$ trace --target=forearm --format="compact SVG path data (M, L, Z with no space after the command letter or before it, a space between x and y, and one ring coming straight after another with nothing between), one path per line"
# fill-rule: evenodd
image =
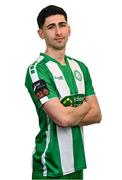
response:
M100 123L102 117L101 112L99 109L94 108L90 108L88 113L85 115L83 119L82 118L78 125L79 126L84 126L97 123Z
M66 110L64 115L66 118L65 123L64 121L65 125L66 126L74 126L80 123L81 121L81 119L82 121L88 112L89 110L89 104L84 101L83 104L79 105L81 106L75 107L66 107Z
M76 107L72 107L68 106L68 107L63 106L57 98L55 99L53 99L43 105L43 107L46 112L51 119L58 125L63 127L74 126L78 124L81 120L82 119L83 119L88 112L89 110L89 104L85 102L83 102L80 106Z

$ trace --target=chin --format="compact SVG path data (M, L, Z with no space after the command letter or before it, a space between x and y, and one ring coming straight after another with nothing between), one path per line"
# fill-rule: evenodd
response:
M65 48L66 47L66 43L64 46L64 44L62 45L61 44L53 46L54 49L61 50Z
M61 50L65 49L65 46L61 47L57 47L59 46L55 47L56 50Z

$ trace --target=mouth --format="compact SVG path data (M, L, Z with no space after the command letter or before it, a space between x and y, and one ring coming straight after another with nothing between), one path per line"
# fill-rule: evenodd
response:
M56 41L61 41L65 38L55 38Z

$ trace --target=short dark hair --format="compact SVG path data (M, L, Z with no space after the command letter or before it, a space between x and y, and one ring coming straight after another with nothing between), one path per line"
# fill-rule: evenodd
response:
M45 22L45 19L50 16L53 15L59 14L64 16L64 17L67 22L67 15L63 8L53 5L50 5L42 9L37 18L37 23L40 29L41 28L42 28Z

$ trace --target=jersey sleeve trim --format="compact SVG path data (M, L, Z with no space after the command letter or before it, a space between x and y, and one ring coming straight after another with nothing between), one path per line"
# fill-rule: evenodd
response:
M93 96L97 95L95 93L94 94L90 94L85 96L86 97Z
M59 97L53 97L49 99L50 98L44 97L41 99L40 100L41 104L40 108L41 107L47 102L51 100L56 98L57 99Z

